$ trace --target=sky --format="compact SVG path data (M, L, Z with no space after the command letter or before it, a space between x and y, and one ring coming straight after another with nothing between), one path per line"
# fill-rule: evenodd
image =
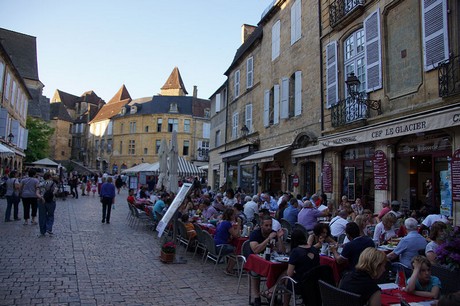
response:
M175 66L179 68L186 89L191 96L195 84L198 89L198 97L208 99L226 80L224 73L231 63L236 51L241 44L241 28L243 24L257 25L263 12L272 1L265 0L80 0L0 0L0 27L37 37L37 54L40 80L45 85L43 94L51 99L56 89L78 96L89 90L93 90L98 96L108 102L124 83L133 99L152 96L158 94Z

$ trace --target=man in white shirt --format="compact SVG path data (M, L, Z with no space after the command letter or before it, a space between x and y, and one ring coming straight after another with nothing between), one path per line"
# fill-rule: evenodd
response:
M429 214L423 221L421 230L427 229L431 229L432 224L435 222L439 221L443 222L447 224L449 222L448 217L440 214Z
M345 233L345 229L348 222L347 220L348 216L348 212L345 210L341 210L336 217L335 217L331 220L329 224L332 236L337 238L341 235Z
M249 222L253 221L254 217L255 214L259 214L259 210L258 203L259 199L257 195L255 195L251 198L250 196L246 196L245 200L246 202L246 204L244 206L244 212Z

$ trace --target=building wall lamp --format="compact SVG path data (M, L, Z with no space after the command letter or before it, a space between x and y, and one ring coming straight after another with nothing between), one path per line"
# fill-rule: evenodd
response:
M13 139L14 141L14 136L11 132L7 137L8 138L8 142L11 143L12 143Z
M367 94L359 91L359 87L361 83L357 76L352 72L347 76L347 80L345 81L347 88L348 93L352 99L356 101L357 103L364 104L371 109L376 110L379 115L383 114L382 113L381 106L381 100L371 100L367 99Z
M260 143L260 140L259 136L253 137L248 137L249 132L249 128L245 125L243 125L243 127L241 129L241 133L243 138L247 141L252 144L257 145Z

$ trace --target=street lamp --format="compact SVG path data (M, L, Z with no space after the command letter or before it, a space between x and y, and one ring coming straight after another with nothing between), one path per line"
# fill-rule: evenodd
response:
M260 143L260 140L258 136L253 138L249 138L248 136L249 132L249 128L245 125L243 125L243 126L240 131L241 131L242 136L244 139L252 144L254 144L256 145Z
M381 105L381 101L379 100L374 100L366 99L367 95L361 95L359 89L359 87L361 83L357 76L352 72L348 75L348 76L346 81L345 81L347 88L348 93L352 99L356 100L357 103L366 105L368 107L374 110L376 110L379 115L382 114Z
M358 78L352 71L348 76L346 81L345 82L347 86L347 89L349 94L352 98L356 98L359 94L358 88L361 83Z
M11 133L6 137L8 138L8 142L11 143L13 141L14 137L15 136Z

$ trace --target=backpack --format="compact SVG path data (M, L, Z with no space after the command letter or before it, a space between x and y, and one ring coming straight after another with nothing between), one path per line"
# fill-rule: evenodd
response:
M49 188L49 189L46 190L43 196L44 199L46 203L52 202L54 198L54 181Z

